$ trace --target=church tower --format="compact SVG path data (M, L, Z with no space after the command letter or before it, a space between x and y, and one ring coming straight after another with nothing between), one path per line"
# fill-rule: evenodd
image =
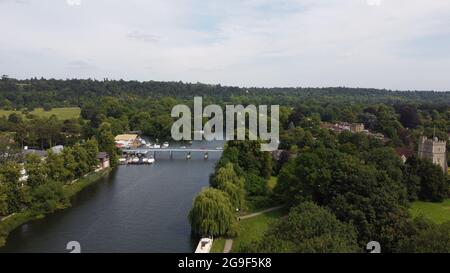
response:
M422 159L428 159L434 163L434 164L439 165L443 170L446 174L448 170L447 160L446 141L441 141L437 139L439 138L429 139L424 136L422 136L419 143L418 156Z

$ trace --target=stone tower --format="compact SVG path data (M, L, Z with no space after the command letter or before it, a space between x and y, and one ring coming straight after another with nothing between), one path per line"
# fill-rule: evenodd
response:
M432 139L428 139L427 137L422 136L419 143L418 154L419 158L423 159L427 159L431 160L434 164L439 165L443 170L446 174L448 170L447 160L446 141L441 141L436 138Z

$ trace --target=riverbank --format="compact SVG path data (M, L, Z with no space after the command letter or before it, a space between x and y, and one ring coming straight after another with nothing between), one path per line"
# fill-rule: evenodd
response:
M4 246L7 238L10 232L17 228L26 223L34 220L41 219L45 217L45 213L37 212L30 210L25 210L6 217L0 221L0 247ZM64 194L69 201L68 204L58 204L57 210L64 209L70 207L70 198L74 196L81 191L90 185L95 183L108 174L112 170L109 168L98 172L94 172L87 175L81 178L70 184L63 186Z

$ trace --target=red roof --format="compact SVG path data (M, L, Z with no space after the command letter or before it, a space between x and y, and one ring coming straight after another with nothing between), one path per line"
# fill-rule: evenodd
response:
M396 153L400 156L404 155L406 158L407 156L407 158L412 156L413 154L414 156L414 151L412 149L404 147L399 147L395 148Z

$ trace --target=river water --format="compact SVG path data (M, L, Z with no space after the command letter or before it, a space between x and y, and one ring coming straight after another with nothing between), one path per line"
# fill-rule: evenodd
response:
M68 241L77 241L81 244L81 252L193 252L198 241L191 237L190 227L187 218L193 199L202 188L208 186L209 175L213 170L215 162L220 158L221 153L210 153L208 161L203 159L203 154L193 152L191 160L185 160L185 154L174 154L171 160L167 152L163 154L156 154L156 163L152 165L136 165L120 166L112 171L109 175L97 183L86 188L73 199L71 207L47 216L45 218L27 223L13 231L8 238L7 243L0 252L70 252L65 248ZM220 142L194 142L192 147L213 148L224 145Z

